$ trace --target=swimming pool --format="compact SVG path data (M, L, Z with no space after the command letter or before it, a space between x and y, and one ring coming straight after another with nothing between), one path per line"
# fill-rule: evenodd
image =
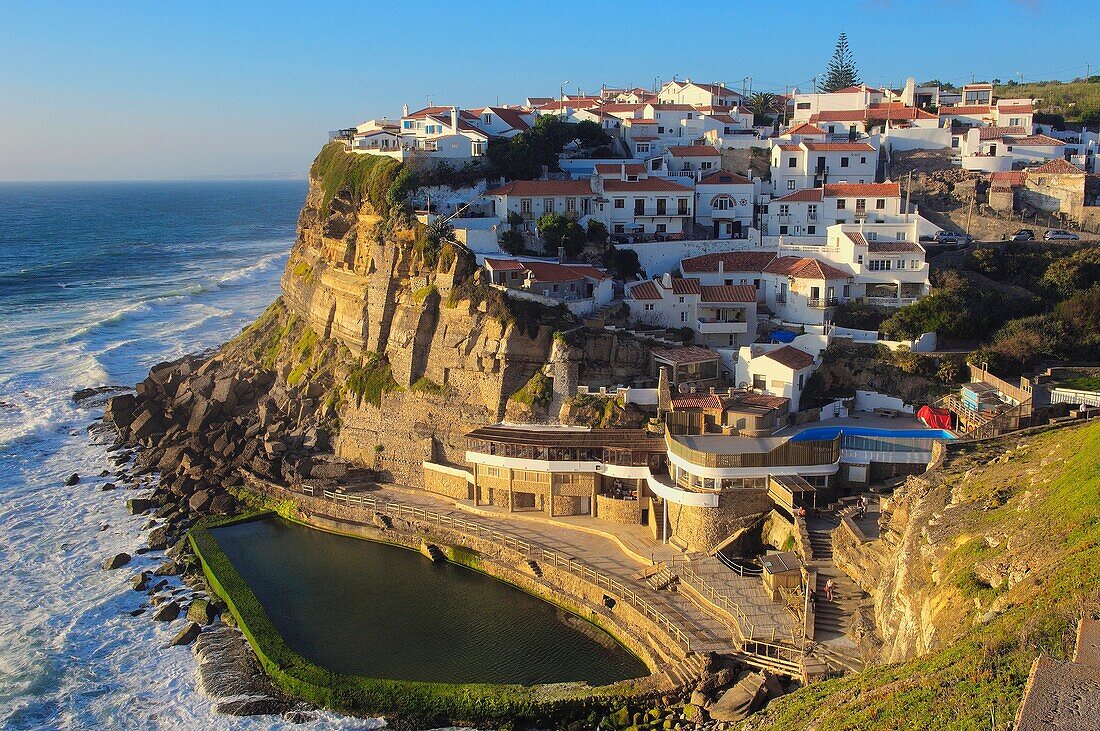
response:
M817 440L830 440L842 433L847 437L859 436L866 437L880 437L951 440L955 438L949 431L937 429L888 429L848 426L827 426L825 427L813 427L800 432L791 437L790 441L795 442Z

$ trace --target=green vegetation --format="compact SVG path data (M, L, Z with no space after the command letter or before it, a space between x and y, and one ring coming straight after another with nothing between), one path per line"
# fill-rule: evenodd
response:
M875 667L854 675L815 684L775 701L760 716L745 725L755 731L789 731L806 728L835 731L873 731L919 728L1009 730L1031 666L1040 651L1064 660L1072 651L1078 617L1097 616L1100 597L1100 459L1100 423L1074 429L1048 432L1028 440L1023 450L992 460L993 455L980 455L944 476L955 483L953 495L954 532L963 540L934 570L938 577L935 607L957 612L958 641L943 637L945 647L905 662ZM1028 574L1013 586L982 576L984 566L996 566L999 561L1028 565ZM985 614L994 598L999 609L975 622L974 617Z
M604 254L604 265L614 278L628 282L633 281L637 275L643 271L636 251L629 249L618 249L611 246Z
M439 295L437 287L433 284L430 284L426 286L415 290L412 294L413 301L418 304L422 304L430 298L438 299Z
M521 232L511 228L504 231L500 236L500 243L502 250L512 255L522 254L526 249L525 240Z
M292 352L295 365L287 377L287 383L292 386L297 385L314 364L313 361L318 338L311 328L304 326L301 336L294 346Z
M838 38L833 55L829 63L821 85L821 90L825 92L834 92L852 86L860 84L859 73L854 61L850 50L846 33L841 32Z
M546 213L537 220L537 229L539 234L544 240L544 244L547 254L557 256L559 247L563 247L567 256L573 257L581 253L587 239L585 230L574 220L558 213Z
M894 338L912 338L935 329L943 343L953 341L979 346L971 362L988 362L992 371L1005 375L1015 375L1046 359L1093 359L1100 350L1100 246L1054 246L1047 244L1014 244L977 249L969 255L960 268L934 272L932 295L899 310L880 324L881 331Z
M446 387L436 383L427 377L422 377L413 383L410 390L417 393L422 393L434 395L443 395L449 391Z
M366 353L363 357L363 361L352 368L345 383L348 392L377 407L381 405L381 400L384 393L402 390L393 377L390 365L384 356L373 353Z
M280 299L270 306L250 325L230 343L230 347L243 347L264 369L273 369L287 337L296 324L296 316L288 312Z
M1100 377L1090 376L1080 376L1059 381L1057 385L1064 388L1073 389L1084 391L1095 391L1100 392Z
M496 138L490 141L486 150L486 155L496 173L512 180L533 179L541 175L544 167L552 171L558 170L558 156L567 143L577 140L584 147L593 149L610 143L610 138L594 123L573 124L565 122L557 115L543 115L537 118L534 127L510 138Z
M392 208L402 205L415 184L412 178L399 162L390 158L372 155L348 154L341 142L330 142L322 150L311 167L310 176L321 184L322 196L320 211L322 219L329 217L333 198L341 189L348 188L356 205L366 199L378 215L387 218Z
M292 270L292 274L308 282L312 280L313 274L313 267L307 261L299 261Z
M1085 125L1094 126L1100 124L1100 74L1083 79L1076 79L1071 82L1047 81L1022 84L1012 81L1002 84L995 79L994 95L998 98L1026 98L1039 100L1035 107L1038 112L1036 122L1041 121L1038 117L1048 115L1057 124L1059 118L1073 122L1075 126Z
M552 381L539 369L531 377L525 385L510 396L510 400L529 406L539 405L544 406L550 403L552 396Z
M537 302L509 297L501 291L490 286L475 275L464 280L453 287L445 304L449 308L456 308L461 302L467 302L472 310L478 308L484 303L486 314L504 326L513 325L530 338L536 338L542 325L564 328L570 326L575 320L564 304L552 308Z

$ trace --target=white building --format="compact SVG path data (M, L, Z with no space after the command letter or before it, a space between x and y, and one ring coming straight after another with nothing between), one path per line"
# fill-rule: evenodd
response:
M1043 163L1055 159L1066 159L1066 144L1061 140L1041 134L1029 134L1025 127L982 127L970 129L960 141L960 152L963 169L990 172L1004 172L1017 167Z
M755 205L758 193L758 183L735 173L718 170L701 178L696 184L695 222L710 229L713 238L720 239L743 238L753 226Z
M701 285L698 279L673 277L667 273L660 278L628 284L625 300L630 309L632 318L637 321L667 327L691 327L696 333L695 343L715 350L732 348L736 349L755 340L757 333L757 301L755 288L750 285Z
M902 202L900 184L888 181L884 183L830 183L820 188L804 189L770 201L766 218L761 225L762 234L788 237L823 237L829 225L864 221L872 223L901 222Z
M702 145L690 145L688 146L672 146L667 148L664 155L664 166L666 173L669 177L684 178L691 182L697 181L704 175L721 168L721 153L712 146Z
M815 357L796 347L789 345L774 347L759 345L749 345L741 348L739 357L736 363L735 378L738 384L775 396L789 398L791 412L797 412L800 407L800 397L816 366Z
M603 271L589 265L577 264L560 264L551 262L509 259L486 258L484 265L493 284L511 290L525 292L567 304L592 299L591 307L584 310L590 312L611 302L613 298L613 280Z
M658 93L658 103L663 104L676 104L698 106L732 106L744 102L741 94L726 87L723 81L711 84L694 82L689 78L682 81L670 81L665 83Z
M771 155L772 190L776 196L803 189L820 187L827 183L871 183L875 181L878 161L877 137L857 142L824 142L803 138L797 143L777 142L773 144Z

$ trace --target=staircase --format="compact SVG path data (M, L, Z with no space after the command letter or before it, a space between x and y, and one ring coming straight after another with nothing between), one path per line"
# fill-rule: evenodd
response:
M430 543L422 542L420 552L426 557L435 562L446 561L446 556L438 546Z
M536 578L540 578L543 576L543 572L541 568L537 562L533 560L527 560L526 563L528 567L531 572Z
M846 636L850 618L855 615L866 596L855 582L835 566L831 535L832 530L839 524L839 519L831 514L813 518L810 523L808 534L813 556L811 564L817 571L817 582L815 587L814 626L814 638L815 648L813 654L825 660L832 670L858 671L864 667L857 648ZM834 582L833 600L826 599L825 584L830 579Z
M706 668L706 659L701 655L691 652L687 657L671 664L664 671L666 676L674 687L679 688L695 684L704 673Z

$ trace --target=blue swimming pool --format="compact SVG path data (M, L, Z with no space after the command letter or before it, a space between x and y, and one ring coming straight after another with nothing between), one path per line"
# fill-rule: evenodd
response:
M824 427L815 427L804 430L791 437L791 442L834 439L839 433L849 438L853 436L951 440L955 437L947 430L933 429L900 429L896 430L847 426L828 426Z

